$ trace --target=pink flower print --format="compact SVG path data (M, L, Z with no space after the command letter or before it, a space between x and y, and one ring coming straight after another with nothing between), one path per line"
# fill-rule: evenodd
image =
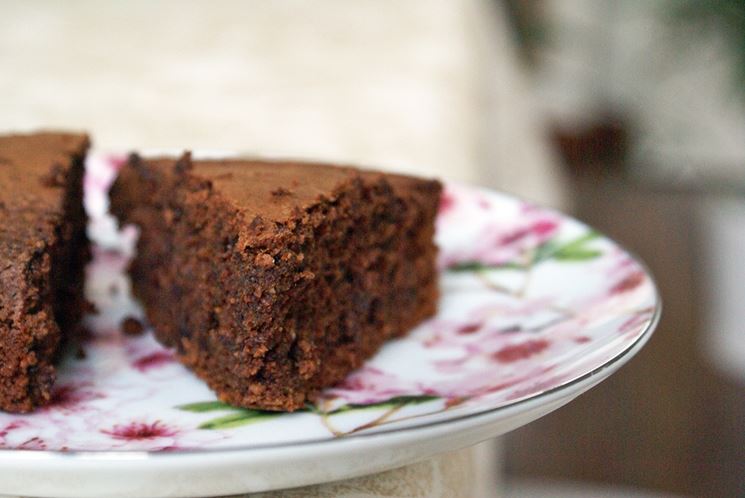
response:
M439 373L452 374L458 373L462 371L465 365L467 365L472 359L470 355L465 355L456 359L438 360L432 363Z
M614 295L622 294L634 290L646 281L646 275L640 270L636 270L628 275L617 283L610 289L609 294Z
M64 384L56 386L52 393L52 397L49 404L42 409L45 410L52 410L57 409L74 410L80 404L87 401L104 398L105 396L101 393L91 389L88 384L72 384Z
M92 263L94 266L93 270L108 274L110 275L125 272L129 262L128 258L119 251L109 248L105 248L94 244L91 249L93 259Z
M344 381L333 388L326 391L327 394L344 399L348 404L368 404L383 401L397 396L412 395L422 393L422 388L417 384L411 383L376 368L368 366L358 370L347 377Z
M132 366L142 373L152 369L161 367L167 364L172 364L175 360L173 354L168 351L157 351L142 357L134 361Z
M124 425L115 425L111 428L101 430L101 432L110 436L116 439L131 441L148 440L174 436L180 432L176 429L168 426L159 421L151 423L139 422L134 421Z
M13 432L19 429L24 429L30 426L26 421L16 419L10 422L1 427L0 428L0 448L13 449L25 449L19 447L27 443L21 443L21 445L9 440L8 436ZM42 448L25 448L28 449L44 449ZM33 443L29 443L31 446Z
M88 157L86 172L84 179L84 190L86 194L103 195L108 191L116 176L116 174L123 166L126 162L126 157L122 155L112 155L101 157L93 155Z
M483 327L483 323L468 323L458 327L455 332L460 335L467 335L472 334L479 331Z
M475 262L487 265L501 265L510 263L523 264L529 264L529 261L522 261L528 252L537 248L554 237L559 229L559 219L551 213L538 213L533 219L523 219L519 225L506 227L502 223L489 225L484 228L482 234L471 247L465 247L440 256L440 267L449 268L459 264Z
M16 446L16 449L23 450L46 450L47 446L44 440L38 437L33 437L29 439Z
M17 429L25 427L27 424L20 420L15 420L0 428L0 439L4 440L9 433Z
M506 346L494 353L492 357L499 362L504 363L511 363L517 361L524 360L542 352L550 346L550 342L545 339L535 339L519 343Z
M122 154L110 154L105 157L105 159L113 170L119 171L124 165L127 161L127 157Z
M438 209L438 214L441 215L446 214L454 209L456 202L455 196L448 190L446 190L441 193Z
M492 205L488 199L483 197L479 197L477 204L482 210L486 210L487 211L491 209Z
M514 244L530 236L540 237L544 237L548 234L552 233L556 230L557 226L556 222L545 219L543 220L539 220L528 226L519 228L511 233L505 235L498 240L497 247L506 246Z

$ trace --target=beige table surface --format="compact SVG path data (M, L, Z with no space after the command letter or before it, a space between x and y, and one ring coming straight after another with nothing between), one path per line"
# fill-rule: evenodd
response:
M486 0L346 0L250 2L226 1L101 2L92 0L61 2L0 0L0 131L54 127L89 130L97 147L116 151L137 148L212 149L349 162L494 186L552 205L562 205L561 177L545 148L502 12ZM376 476L268 496L494 496L498 467L494 445L458 452Z

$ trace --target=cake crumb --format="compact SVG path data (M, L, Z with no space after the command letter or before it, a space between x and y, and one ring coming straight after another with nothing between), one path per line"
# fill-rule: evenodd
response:
M47 174L41 177L41 183L46 187L65 187L66 169L63 165L59 164L53 164L49 170Z
M79 341L83 342L90 341L93 337L93 332L87 327L81 325L76 332L75 338Z
M141 335L144 331L144 327L141 321L134 317L128 316L122 322L121 327L124 334L128 336L137 336Z
M271 195L275 197L279 197L290 196L294 194L291 190L281 187L271 191Z
M274 266L275 262L273 257L269 254L265 253L260 253L255 258L255 264L259 267L266 268Z
M88 300L85 300L82 305L84 314L93 315L99 315L100 311L96 305L92 302Z

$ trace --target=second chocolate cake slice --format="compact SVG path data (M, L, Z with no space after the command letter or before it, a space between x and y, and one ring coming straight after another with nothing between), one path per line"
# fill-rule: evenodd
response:
M441 186L439 182L316 164L233 160L192 162L187 155L180 159L142 159L133 155L111 191L112 209L122 222L140 226L141 234L132 268L133 286L160 341L176 349L178 358L213 388L221 399L234 405L275 410L297 410L324 388L334 384L378 350L387 339L402 335L435 311L437 296L434 235L434 223Z
M89 143L88 137L81 134L43 132L45 133L0 136L0 409L13 412L28 412L51 401L56 372L55 363L60 354L62 345L75 335L86 305L83 293L84 267L88 257L88 244L86 236L86 217L83 207L83 162Z

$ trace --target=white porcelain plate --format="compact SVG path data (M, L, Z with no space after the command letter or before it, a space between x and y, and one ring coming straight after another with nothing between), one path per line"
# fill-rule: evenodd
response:
M570 218L499 193L450 184L445 189L438 219L437 242L440 246L441 296L438 314L403 338L389 343L359 370L302 412L280 414L235 408L216 401L215 395L148 335L125 336L118 325L123 317L140 313L129 301L127 282L122 273L134 229L125 230L125 244L106 235L113 223L105 215L105 193L119 161L99 154L89 158L85 203L92 217L91 234L99 240L90 269L88 291L101 312L88 320L92 333L80 353L61 364L53 404L31 415L0 414L0 492L28 496L214 496L281 488L335 480L385 470L500 435L556 409L607 377L635 354L651 335L661 308L654 284L642 265L615 243Z

